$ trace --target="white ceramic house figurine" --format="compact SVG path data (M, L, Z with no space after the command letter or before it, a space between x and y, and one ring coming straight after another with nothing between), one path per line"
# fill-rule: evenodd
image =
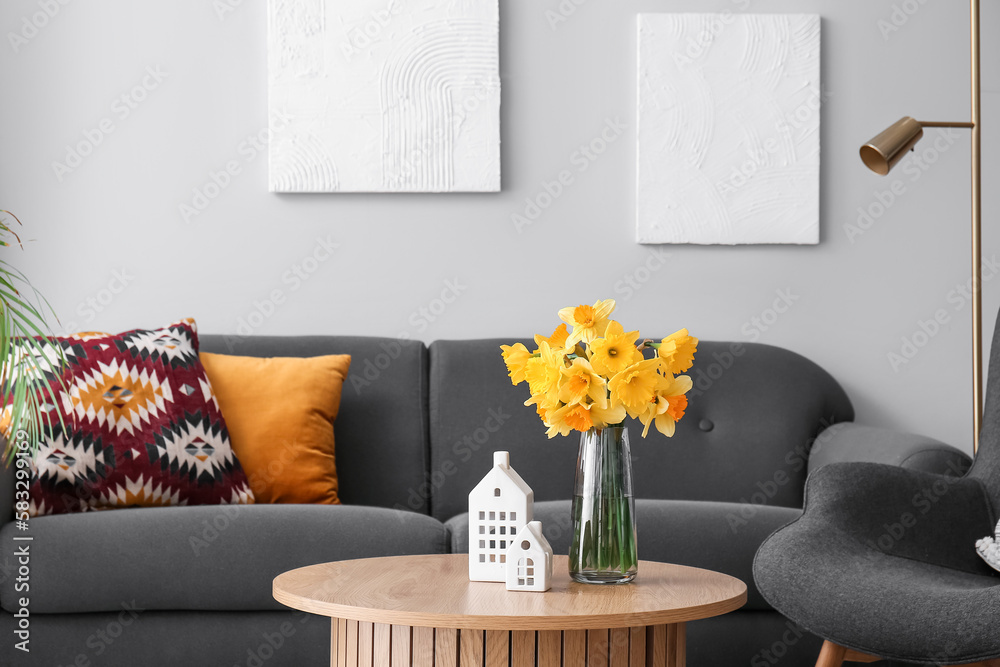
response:
M533 491L509 465L509 453L505 451L494 452L494 466L469 494L469 579L475 581L506 582L506 562L508 546L522 528L532 520L533 502Z
M543 592L551 588L553 551L542 532L542 525L540 521L531 521L519 531L514 540L508 547L506 558L506 589L512 591L526 591Z

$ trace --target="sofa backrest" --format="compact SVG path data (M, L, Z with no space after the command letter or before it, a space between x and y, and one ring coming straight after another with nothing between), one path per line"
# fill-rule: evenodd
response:
M687 412L671 440L652 430L646 439L641 438L641 423L631 421L630 436L636 497L762 503L801 508L808 450L817 434L829 424L853 420L853 408L844 391L832 377L813 362L789 350L760 344L701 342L691 375L694 385ZM467 510L467 494L491 467L493 450L510 450L511 464L534 490L536 501L571 498L578 437L546 439L544 427L532 408L522 405L529 395L526 385L511 386L499 349L513 340L438 341L430 345L430 481L434 487L431 508L433 516L444 520ZM533 341L522 340L532 350Z
M345 503L408 509L446 519L466 511L468 493L491 467L493 450L510 450L512 465L534 490L536 501L571 498L578 438L548 438L533 409L522 405L528 397L526 385L511 386L498 347L515 341L501 339L434 342L429 349L419 342L384 338L340 336L269 337L257 336L241 338L201 335L202 351L247 356L308 356L352 354L352 363L336 424L336 457L341 497ZM668 440L654 430L643 440L640 423L630 427L636 497L762 503L801 508L808 450L817 434L828 425L853 419L853 407L839 384L816 364L789 350L758 344L701 342L695 366L689 372L695 384L685 418L678 425L676 436ZM12 519L13 470L0 468L0 525Z
M428 465L427 410L427 347L421 342L386 338L341 336L253 336L244 338L215 335L201 335L201 350L205 352L260 357L305 357L336 354L352 354L351 368L343 390L339 415L335 423L335 453L339 484L339 495L344 503L385 507L406 506L412 491L417 493L424 482Z

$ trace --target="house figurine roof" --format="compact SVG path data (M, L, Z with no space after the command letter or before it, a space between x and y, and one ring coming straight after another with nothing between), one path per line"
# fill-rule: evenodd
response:
M494 453L494 466L474 488L470 495L484 489L492 489L496 487L498 478L506 478L513 482L519 490L523 492L527 497L533 499L533 491L515 470L509 466L509 453L506 451L498 451ZM492 491L488 494L492 496Z
M544 536L542 530L542 522L534 520L524 526L518 533L514 542L512 542L512 548L519 548L520 542L526 539L533 542L532 547L533 547L552 554L552 548L550 544Z

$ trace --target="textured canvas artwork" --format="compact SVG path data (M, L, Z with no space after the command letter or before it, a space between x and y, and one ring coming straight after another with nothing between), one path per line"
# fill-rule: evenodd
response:
M269 100L270 118L269 185L272 192L494 192L500 190L500 89L498 44L499 22L498 0L269 0Z
M820 17L815 15L640 14L638 20L637 241L643 243L748 244L816 244L819 240L820 104Z

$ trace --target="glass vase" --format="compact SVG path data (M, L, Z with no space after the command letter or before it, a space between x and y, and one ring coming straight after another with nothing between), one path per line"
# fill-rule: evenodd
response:
M623 425L613 425L600 430L592 429L581 434L572 508L573 538L569 558L570 576L576 581L586 583L609 584L628 583L637 575L636 530L634 516L634 501L628 431Z

